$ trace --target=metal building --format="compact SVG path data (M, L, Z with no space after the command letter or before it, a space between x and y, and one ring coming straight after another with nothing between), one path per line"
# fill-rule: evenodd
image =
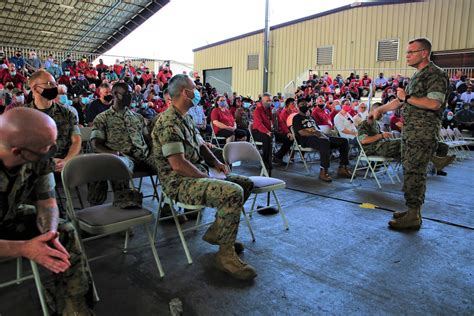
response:
M331 74L341 73L343 75L353 72L359 73L368 72L370 76L376 76L381 71L387 74L409 74L414 71L406 67L404 54L407 42L413 37L429 37L433 44L433 60L442 67L456 69L463 67L474 67L474 0L443 0L405 1L384 1L358 2L332 10L270 27L269 88L270 92L290 91L308 77L310 69L320 74L326 70ZM209 82L222 91L236 91L240 94L255 97L262 92L264 39L262 29L252 32L194 49L194 66L205 82Z

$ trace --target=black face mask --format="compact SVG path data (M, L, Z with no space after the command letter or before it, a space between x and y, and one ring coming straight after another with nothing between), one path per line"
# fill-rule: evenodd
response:
M118 106L122 108L129 107L130 107L132 98L131 94L128 92L125 94L120 94L122 97L121 101L118 97L116 100Z
M55 144L50 147L50 148L47 153L42 154L38 153L35 152L25 148L21 148L22 152L20 154L23 160L27 161L28 162L34 162L32 163L45 161L55 156L57 149L57 145ZM26 151L30 153L34 156L38 158L36 159L32 159L28 158L23 155L23 151Z
M318 107L322 109L323 109L325 105L323 102L322 104L318 104Z
M302 113L306 114L308 110L308 106L300 106L299 109Z
M54 88L46 88L41 92L41 96L48 100L52 100L56 98L58 94L58 90L57 87L52 87Z
M6 87L9 91L10 90L14 89L14 86L12 85L6 85Z
M113 100L113 96L111 95L108 95L104 96L104 101L109 102L111 102Z

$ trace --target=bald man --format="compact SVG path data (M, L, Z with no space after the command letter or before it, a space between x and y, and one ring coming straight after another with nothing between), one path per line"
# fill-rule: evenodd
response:
M55 167L55 172L61 172L66 162L80 153L82 144L81 136L77 118L75 114L70 109L63 105L56 103L53 101L58 95L58 88L54 77L49 73L43 70L39 70L32 75L29 79L29 83L33 96L33 101L27 107L36 109L50 116L56 123L58 135L57 138L57 151L54 157Z
M48 302L52 310L60 314L74 315L74 311L82 315L90 314L85 298L89 290L89 280L76 233L71 223L59 223L59 213L54 192L55 183L53 175L54 167L53 157L56 151L57 128L55 123L50 117L36 110L25 108L15 108L0 116L0 257L24 257L34 261L53 272L55 288L50 289L52 300ZM25 204L34 205L36 212L24 206Z

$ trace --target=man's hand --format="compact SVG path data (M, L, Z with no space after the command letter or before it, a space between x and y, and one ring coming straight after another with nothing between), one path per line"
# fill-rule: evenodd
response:
M223 174L228 175L230 172L227 166L224 164L220 162L219 162L214 166L214 170L215 169L220 172L225 173Z
M204 144L207 148L212 149L216 148L217 147L213 144L208 142L204 142Z
M392 136L392 133L388 132L383 132L382 135L383 139L392 138L393 134Z
M406 94L405 90L401 88L397 88L397 97L398 99L403 101L404 99L405 101Z
M289 140L293 140L293 136L290 132L289 134L288 132L287 137Z
M64 159L55 158L53 159L55 163L55 172L61 172L64 167L64 166L66 162Z
M69 261L70 255L60 243L58 239L58 233L50 231L25 242L22 246L21 252L23 256L43 266L54 273L61 273L67 270L71 265ZM49 246L47 242L51 242L54 248Z
M265 133L267 134L265 135L268 135L270 138L272 135L270 131L269 131Z

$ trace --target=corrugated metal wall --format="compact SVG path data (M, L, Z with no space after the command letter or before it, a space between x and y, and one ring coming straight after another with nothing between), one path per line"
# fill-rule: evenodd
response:
M348 69L368 69L372 76L381 69L389 69L406 68L405 57L406 44L410 38L425 36L432 40L434 51L474 48L474 0L430 0L425 2L355 8L295 24L271 30L270 37L270 74L269 78L270 92L275 93L283 90L286 84L309 69L317 69L316 60L316 48L322 46L334 45L333 64L319 67L321 69L335 70ZM194 68L201 74L203 69L233 67L233 87L239 94L256 96L262 92L263 64L263 33L262 33L194 52ZM377 41L392 38L400 40L398 61L388 62L376 62ZM247 55L256 53L260 56L259 70L247 70Z

